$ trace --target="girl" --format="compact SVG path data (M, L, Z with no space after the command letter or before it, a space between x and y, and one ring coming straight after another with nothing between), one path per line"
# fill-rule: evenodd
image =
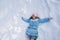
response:
M38 36L38 27L39 23L43 23L51 21L49 20L53 18L47 18L41 19L37 16L35 14L31 14L33 15L28 19L24 19L22 16L22 20L28 23L29 23L29 25L26 31L26 35L28 36L29 40L37 40Z

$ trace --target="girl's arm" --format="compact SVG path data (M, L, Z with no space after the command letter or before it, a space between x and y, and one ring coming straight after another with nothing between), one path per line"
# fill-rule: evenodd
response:
M29 23L30 19L26 19L22 17L22 20Z
M46 18L42 19L39 19L39 23L43 23L48 22L53 18Z

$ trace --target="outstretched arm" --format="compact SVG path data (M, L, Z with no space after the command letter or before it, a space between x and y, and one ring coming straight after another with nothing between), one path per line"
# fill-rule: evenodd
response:
M30 20L28 19L26 19L22 17L22 20L29 23Z
M39 23L43 23L48 22L53 18L46 18L42 19L39 19Z

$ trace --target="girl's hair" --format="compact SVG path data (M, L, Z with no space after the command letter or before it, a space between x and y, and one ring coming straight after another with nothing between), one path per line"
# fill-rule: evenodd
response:
M31 19L33 19L32 15L30 18ZM39 19L39 17L34 18L37 19Z

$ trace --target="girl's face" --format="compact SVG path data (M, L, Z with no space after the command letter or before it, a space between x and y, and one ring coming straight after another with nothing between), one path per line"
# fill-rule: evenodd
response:
M32 16L33 19L36 19L37 16L34 14Z

